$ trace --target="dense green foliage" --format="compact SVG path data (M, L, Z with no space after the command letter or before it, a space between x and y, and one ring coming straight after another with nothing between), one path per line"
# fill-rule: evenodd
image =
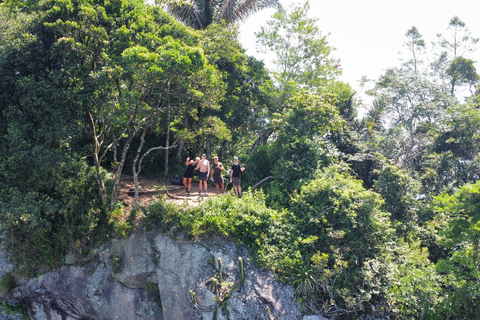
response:
M438 234L440 243L448 250L447 254L439 260L436 266L437 272L445 277L444 299L442 303L442 312L446 318L461 314L468 318L476 318L479 311L479 297L480 287L478 281L479 277L480 247L480 182L473 184L466 184L452 195L445 194L434 198L436 215L431 224Z
M355 94L349 85L337 80L339 62L313 19L307 18L308 4L279 10L257 36L264 50L275 53L276 65L269 71L260 60L245 55L232 20L216 23L216 17L204 7L203 26L193 29L179 23L157 6L148 6L137 0L68 0L8 1L0 3L0 224L4 252L19 267L0 281L4 290L11 290L19 273L33 275L63 266L66 254L86 254L93 246L135 230L135 209L128 216L117 198L121 173L133 173L136 184L139 173L168 178L182 174L184 159L206 153L228 164L237 155L247 169L242 175L243 199L229 194L204 200L196 207L182 207L161 201L153 202L137 224L140 229L183 230L196 240L213 235L226 237L248 247L256 263L272 271L279 280L292 285L305 312L343 319L365 318L392 319L478 319L480 287L480 142L479 79L471 53L477 41L457 16L450 21L447 29L455 31L451 40L440 35L436 54L428 55L428 48L417 27L406 31L408 57L401 66L386 70L370 92L375 102L362 118L357 117ZM470 92L463 103L456 94ZM247 189L267 178L255 191ZM224 1L223 13L234 2ZM259 1L260 6L277 2ZM184 2L168 1L172 5Z

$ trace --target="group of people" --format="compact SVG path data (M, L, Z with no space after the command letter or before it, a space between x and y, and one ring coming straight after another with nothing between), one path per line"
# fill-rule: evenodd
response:
M205 154L203 154L201 159L197 156L195 160L187 158L185 163L186 167L183 179L183 183L186 189L186 193L190 196L191 184L195 170L199 171L198 175L199 181L199 195L203 193L207 196L207 187L208 177L213 180L216 186L217 195L220 191L225 194L225 187L223 173L225 169L223 165L215 155L213 164L210 168L210 163ZM233 184L235 194L241 197L242 193L240 175L245 170L244 166L240 165L237 157L234 157L234 162L231 168L230 180Z

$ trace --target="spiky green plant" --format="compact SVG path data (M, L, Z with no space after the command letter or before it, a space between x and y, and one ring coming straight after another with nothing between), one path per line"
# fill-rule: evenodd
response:
M218 261L218 265L219 279L220 286L223 281L222 274L222 260L220 256L217 260Z
M8 272L4 274L0 280L0 293L8 293L10 292L15 288L16 284L15 278L12 272Z
M196 304L196 295L194 291L190 290L190 296L191 300L194 305Z
M242 257L239 257L238 260L239 264L240 280L240 285L243 285L244 281L244 270L243 261Z
M215 293L216 295L217 291L217 283L218 285L217 279L213 278L212 281L212 289L213 293Z

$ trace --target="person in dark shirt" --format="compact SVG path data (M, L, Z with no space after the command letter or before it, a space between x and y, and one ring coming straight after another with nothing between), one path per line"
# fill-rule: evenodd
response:
M191 185L192 179L194 175L194 171L198 162L199 162L200 158L197 157L195 161L190 159L188 156L185 165L187 166L185 170L183 179L183 183L186 188L186 193L190 195Z
M238 163L238 159L236 156L234 159L234 163L231 168L231 174L230 181L233 182L235 195L236 193L241 199L242 194L241 183L240 175L241 177L241 172L244 172L245 169L246 168Z
M223 194L224 192L224 182L223 178L222 171L224 171L224 168L222 163L218 161L218 157L216 155L214 158L214 164L212 165L211 176L211 177L216 185L216 189L217 195L219 192L219 187L221 187L221 190Z

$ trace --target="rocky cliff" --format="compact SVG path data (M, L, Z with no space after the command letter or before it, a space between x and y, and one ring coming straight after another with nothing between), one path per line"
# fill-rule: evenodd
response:
M200 242L192 242L181 235L169 234L146 234L136 233L127 240L115 240L95 251L94 257L80 265L71 257L67 260L71 265L28 281L16 287L11 293L3 295L2 300L11 305L21 303L27 304L30 319L117 319L134 320L155 319L159 320L212 319L301 319L301 313L295 299L292 288L276 281L270 272L255 267L250 261L247 250L222 239L217 239ZM9 266L2 263L0 272L8 271ZM238 257L242 258L243 270L239 261Z

